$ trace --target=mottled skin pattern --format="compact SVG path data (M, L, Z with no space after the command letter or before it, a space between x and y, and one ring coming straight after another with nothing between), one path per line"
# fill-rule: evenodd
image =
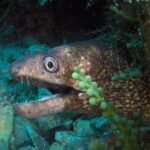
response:
M29 118L34 118L43 115L51 114L59 112L68 111L76 111L86 113L100 113L101 111L98 106L90 106L88 103L88 99L85 93L79 89L77 81L72 79L72 68L75 66L79 66L84 73L92 76L95 81L101 86L105 89L108 100L113 102L120 113L124 115L129 115L133 112L139 111L144 106L148 107L148 111L145 116L150 119L150 96L149 75L143 73L143 76L138 78L123 79L116 81L111 81L111 77L116 73L125 69L128 67L127 61L116 54L114 56L111 49L105 49L101 47L99 43L95 40L90 41L80 42L56 47L52 49L48 52L38 53L38 54L26 57L23 59L14 63L11 68L11 73L14 78L24 80L35 85L44 87L50 90L55 93L60 93L53 96L45 98L45 100L40 100L40 101L21 104L14 104L14 110L19 114L25 116ZM54 72L49 72L44 66L44 58L51 57L55 59L57 63L57 68Z

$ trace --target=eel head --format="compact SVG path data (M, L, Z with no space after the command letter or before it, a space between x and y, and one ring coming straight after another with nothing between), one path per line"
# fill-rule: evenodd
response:
M73 110L85 110L82 108L87 108L85 111L87 111L88 107L86 98L82 95L85 93L78 88L78 83L72 79L72 74L73 70L72 70L74 66L80 66L81 70L85 73L89 73L92 67L92 62L90 62L88 55L85 50L81 51L74 46L59 46L47 52L43 52L23 58L22 60L19 60L12 64L11 69L11 74L15 79L24 80L28 83L36 86L40 86L46 88L56 95L50 97L46 97L41 99L34 102L22 103L18 104L14 104L14 109L17 114L30 118L34 118L40 116L64 111ZM86 52L87 57L84 56Z

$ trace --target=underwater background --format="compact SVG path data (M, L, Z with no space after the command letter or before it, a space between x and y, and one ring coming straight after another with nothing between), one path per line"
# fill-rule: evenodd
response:
M67 112L54 114L30 119L16 114L13 108L13 104L17 103L35 101L43 97L52 95L51 92L41 87L36 87L20 81L15 80L10 74L10 66L17 60L19 60L28 55L46 51L56 46L93 39L98 39L103 46L113 49L114 54L120 55L128 60L128 67L112 76L112 80L124 80L124 78L138 78L144 72L147 78L147 89L150 89L150 79L149 75L150 71L150 0L59 0L2 0L0 3L0 150L150 150L150 120L145 118L144 114L147 108L150 115L150 110L145 106L138 112L133 113L133 118L123 117L111 106L107 107L106 103L100 104L102 108L107 108L101 115L85 114L77 112ZM82 74L77 66L72 72ZM100 98L104 96L95 90ZM78 80L78 76L73 76L74 80ZM89 101L91 105L98 102ZM93 89L92 83L88 86ZM87 92L89 99L91 95ZM80 84L79 88L83 88ZM148 101L150 105L150 99Z

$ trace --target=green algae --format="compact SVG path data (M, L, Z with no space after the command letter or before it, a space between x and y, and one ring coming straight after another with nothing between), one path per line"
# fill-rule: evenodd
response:
M92 105L100 105L100 109L102 110L102 115L110 120L112 124L111 127L112 132L116 133L115 134L115 146L114 144L113 148L120 148L126 150L131 150L136 149L138 148L137 137L138 128L136 124L133 120L129 120L125 117L120 116L117 112L114 105L108 101L106 97L105 96L104 91L102 87L98 87L92 79L92 77L88 76L87 77L84 73L80 72L80 70L76 65L73 69L74 72L72 76L73 78L74 79L79 81L80 82L79 87L85 90L89 98L89 104ZM103 143L98 143L100 144L97 144L99 148L102 147L103 147ZM82 84L80 83L83 82ZM83 85L84 83L84 87ZM99 146L100 145L102 146Z

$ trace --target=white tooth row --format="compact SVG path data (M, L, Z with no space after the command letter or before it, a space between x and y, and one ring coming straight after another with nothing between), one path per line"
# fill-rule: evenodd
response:
M50 98L50 96L46 96L40 99L38 99L38 101L42 101L46 100Z
M28 87L30 84L30 82L29 77L25 76L25 80L26 80ZM21 83L24 83L24 77L21 76Z

